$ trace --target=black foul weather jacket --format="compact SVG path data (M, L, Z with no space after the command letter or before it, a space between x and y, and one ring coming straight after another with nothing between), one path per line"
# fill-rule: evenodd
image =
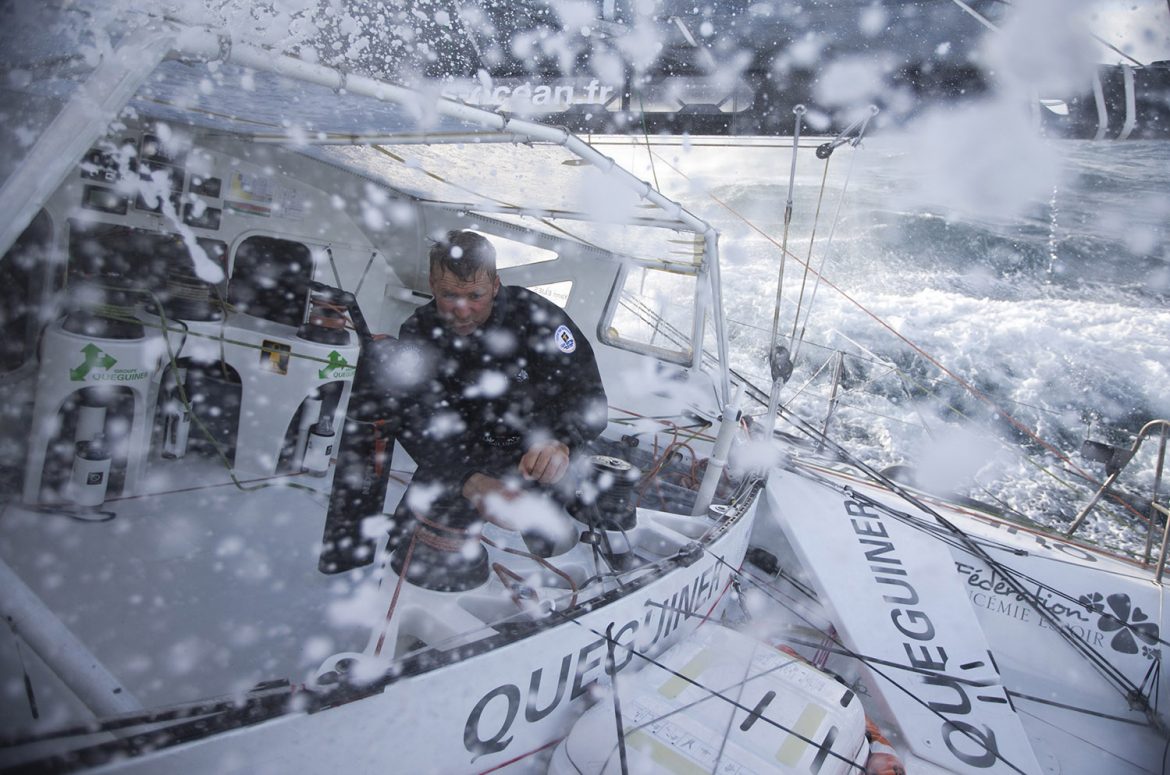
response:
M488 320L469 336L458 336L443 325L434 300L420 308L404 324L399 335L401 355L416 375L398 401L404 411L398 439L418 465L414 484L441 484L447 497L458 497L465 479L477 471L496 477L516 472L516 466L527 449L540 440L554 439L567 445L573 453L598 436L607 424L607 401L591 345L561 308L525 288L501 286Z

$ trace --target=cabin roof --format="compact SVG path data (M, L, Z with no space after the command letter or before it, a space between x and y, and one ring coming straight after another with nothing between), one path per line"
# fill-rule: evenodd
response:
M4 128L0 140L18 139L14 154L0 152L0 253L8 249L78 162L128 115L192 127L196 132L228 134L237 139L276 143L346 169L413 198L516 224L638 263L688 274L706 274L711 302L720 306L717 230L583 140L562 129L445 99L438 84L412 89L341 70L238 39L227 30L188 25L147 15L96 44L44 58L53 47L34 46L16 59L2 98L19 131ZM720 361L726 364L726 337L716 315ZM724 372L720 393L729 401L731 384ZM488 140L495 147L490 155L480 146ZM348 134L348 146L336 144ZM0 32L0 42L14 35Z
M476 122L445 115L434 108L435 93L418 92L422 99L412 103L392 102L234 65L193 63L172 60L162 63L129 103L142 116L193 126L210 135L222 134L264 143L285 144L304 154L386 186L408 197L456 210L481 213L552 236L569 239L651 265L693 272L703 261L702 238L686 220L641 196L633 187L584 160L561 144L536 140L522 131L492 129ZM688 233L664 238L662 228Z
M570 134L512 117L462 106L441 98L438 85L412 92L387 85L395 93L374 95L379 83L362 78L363 89L346 87L347 79L362 79L342 73L334 87L233 61L246 44L224 42L218 57L190 53L181 35L169 58L154 66L118 113L164 122L173 129L185 126L206 137L225 136L262 143L279 144L397 191L404 196L461 211L473 212L632 259L638 263L691 273L699 270L704 261L703 232L710 228L674 203L652 195L651 184L638 181L600 153L587 160L569 144ZM29 83L24 97L31 106L50 91L58 97L93 97L72 86L88 75L83 63L78 63L67 73ZM295 68L299 62L249 46L253 63L266 54ZM4 171L17 175L18 163Z

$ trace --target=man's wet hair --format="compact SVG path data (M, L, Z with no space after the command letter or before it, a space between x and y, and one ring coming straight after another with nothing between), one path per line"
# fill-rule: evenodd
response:
M489 279L493 280L497 277L495 248L487 238L475 232L463 230L454 230L449 232L432 246L429 255L431 277L450 272L463 282L472 282L480 270L486 270Z

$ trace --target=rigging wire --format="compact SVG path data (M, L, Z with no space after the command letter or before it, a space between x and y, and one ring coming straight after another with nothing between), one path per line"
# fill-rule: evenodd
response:
M1018 446L996 436L995 440L1003 448L1011 452L1024 463L1048 477L1071 493L1075 493L1077 488L1074 483L1062 478L1042 462L1027 454ZM904 370L891 363L890 366L898 377L906 397L911 403L927 436L933 440L935 436L925 418L920 412L906 383L910 382L921 391L937 399L937 394L909 371ZM1005 513L1010 513L1017 519L1033 525L1038 523L1014 507L1006 500L997 495L985 485L977 481L973 481L973 485L985 496L996 502ZM940 406L952 414L969 421L974 418L948 400L943 400ZM1013 403L1043 412L1055 412L1023 402L1006 399Z
M1000 32L1000 28L970 6L962 0L951 0L964 11L981 23L986 28L994 32Z
M910 379L924 392L934 394L934 388L941 384L954 381L944 377L916 376L887 359L880 358L846 337L838 331L829 332L844 337L867 354L845 353L846 356L857 362L887 367ZM1057 417L1061 416L1062 412L1036 404L1004 396L997 400L1030 409L1036 412ZM729 317L726 322L763 332L768 330L765 326ZM808 340L800 340L810 347L833 352L841 352L838 348ZM961 411L948 404L943 407L964 417ZM814 285L813 300L809 304L815 303L816 285Z
M336 287L344 291L344 288L341 281L339 272L331 245L326 245L325 250L328 260L335 282ZM373 257L371 255L371 262Z
M769 342L769 357L771 358L778 341L780 308L782 299L783 282L788 251L787 247L793 210L793 194L802 120L806 108L802 105L798 105L792 110L795 115L794 132L787 193L783 219L783 231L780 260L777 283L776 296ZM770 406L770 414L774 414L775 408Z
M721 742L712 771L717 773L724 754L727 742L729 739L732 725L734 721L734 709L728 715L727 723L722 736ZM744 666L744 678L739 683L738 689L735 701L738 705L742 703L743 694L750 675L752 664L752 660L749 658Z
M830 355L813 373L804 383L799 386L789 398L782 405L787 407L805 391L811 384L833 361L833 355Z
M378 249L371 252L370 257L365 266L357 284L353 292L353 295L356 299L359 295L366 279L368 273L375 259L379 253ZM389 267L389 263L387 260L387 264Z
M848 353L842 353L853 360L890 369L887 373L868 379L862 386L878 381L889 373L893 373L903 380L907 380L924 393L939 398L935 388L948 380L941 378L918 377L888 360ZM1026 463L1052 479L1070 492L1076 492L1076 485L1060 476L1041 462L1021 451L1019 447L997 437L998 443L1021 458ZM997 502L1003 510L1014 514L1031 525L1036 523L990 491L985 485L975 483L981 492ZM907 425L913 424L901 418L885 414L863 406L851 404L851 410L871 416ZM1000 400L1039 412L1056 416L1060 413L1045 407L1002 396ZM796 397L804 393L815 379L831 361L830 357L783 405L788 408ZM969 420L973 417L947 400L942 400L941 407L959 417ZM803 344L837 353L843 351L803 339L803 334L797 345L798 350ZM729 322L766 332L764 327L730 318ZM813 397L828 398L822 393L812 393ZM737 373L737 377L746 382L746 377ZM1124 550L1101 544L1117 551ZM817 286L814 286L814 303ZM927 430L926 425L922 421L922 427Z
M796 362L805 339L805 333L808 321L811 317L812 311L833 243L836 231L841 219L843 205L849 188L858 154L850 154L850 161L842 187L840 196L838 197L834 216L827 241L821 257L821 262L816 272L816 276L810 300L793 354L793 360ZM853 144L855 148L860 140L860 134ZM809 257L811 265L811 254L812 246L810 241L810 250ZM822 193L824 186L824 181L822 181ZM826 157L826 173L828 160ZM818 214L820 205L818 200Z
M825 162L809 239L808 253L804 262L804 269L790 336L790 340L795 342L797 337L797 330L803 306L803 301L812 261L812 255L815 244L816 231L819 220L827 182L827 178L831 156L826 156ZM801 334L803 338L803 330Z
M1066 710L1111 721L1139 726L1145 726L1139 722L1124 717L1093 710L1089 708L1058 702L1049 698L1043 698L1008 689L1008 694L1013 698L1037 703L1059 708ZM1082 738L1077 738L1084 742L1093 746L1091 742Z
M612 698L615 720L617 745L619 753L621 770L622 775L629 775L623 720L620 701L620 694L618 690L618 678L616 666L615 651L617 642L613 635L614 622L610 622L606 629L607 649L607 663L606 668L610 675L612 684Z
M640 731L660 722L698 706L712 699L720 699L716 696L705 696L681 705L667 712L654 716L648 720L629 727L626 731L627 736L631 733ZM720 691L727 692L735 688L742 688L746 683L766 676L783 669L797 660L791 659L764 670L757 674L746 676L744 680L728 686ZM761 647L766 647L761 642ZM608 764L608 757L605 763ZM604 771L604 764L601 771Z

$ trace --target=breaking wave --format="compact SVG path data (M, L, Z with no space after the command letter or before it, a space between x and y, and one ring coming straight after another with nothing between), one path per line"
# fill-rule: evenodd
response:
M1073 468L1102 478L1100 467L1081 460L1078 449L1086 435L1127 445L1145 422L1170 415L1170 183L1170 143L1055 143L1063 171L1046 200L1033 201L1016 216L956 212L913 198L917 182L904 144L869 142L860 150L839 223L831 226L843 178L830 175L812 255L813 268L825 261L824 276L841 289L818 286L805 329L797 367L781 399L819 428L828 410L832 351L846 352L840 404L829 430L868 462L882 466L929 460L937 486L993 502L1057 526L1071 518L1092 493ZM766 357L779 257L778 247L726 210L706 212L723 230L724 280L735 366L766 386ZM772 181L747 179L712 187L712 194L780 243L788 175L774 173ZM806 258L821 179L820 168L798 174L788 250L801 259ZM790 335L802 283L800 264L789 258L781 316L781 333ZM1145 541L1122 514L1119 521L1098 520L1090 526L1096 539L1112 544ZM1120 485L1148 497L1153 473L1153 443ZM994 410L991 402L1069 459L1063 460ZM931 362L925 353L990 399L984 402ZM809 275L800 307L807 311L817 279Z

